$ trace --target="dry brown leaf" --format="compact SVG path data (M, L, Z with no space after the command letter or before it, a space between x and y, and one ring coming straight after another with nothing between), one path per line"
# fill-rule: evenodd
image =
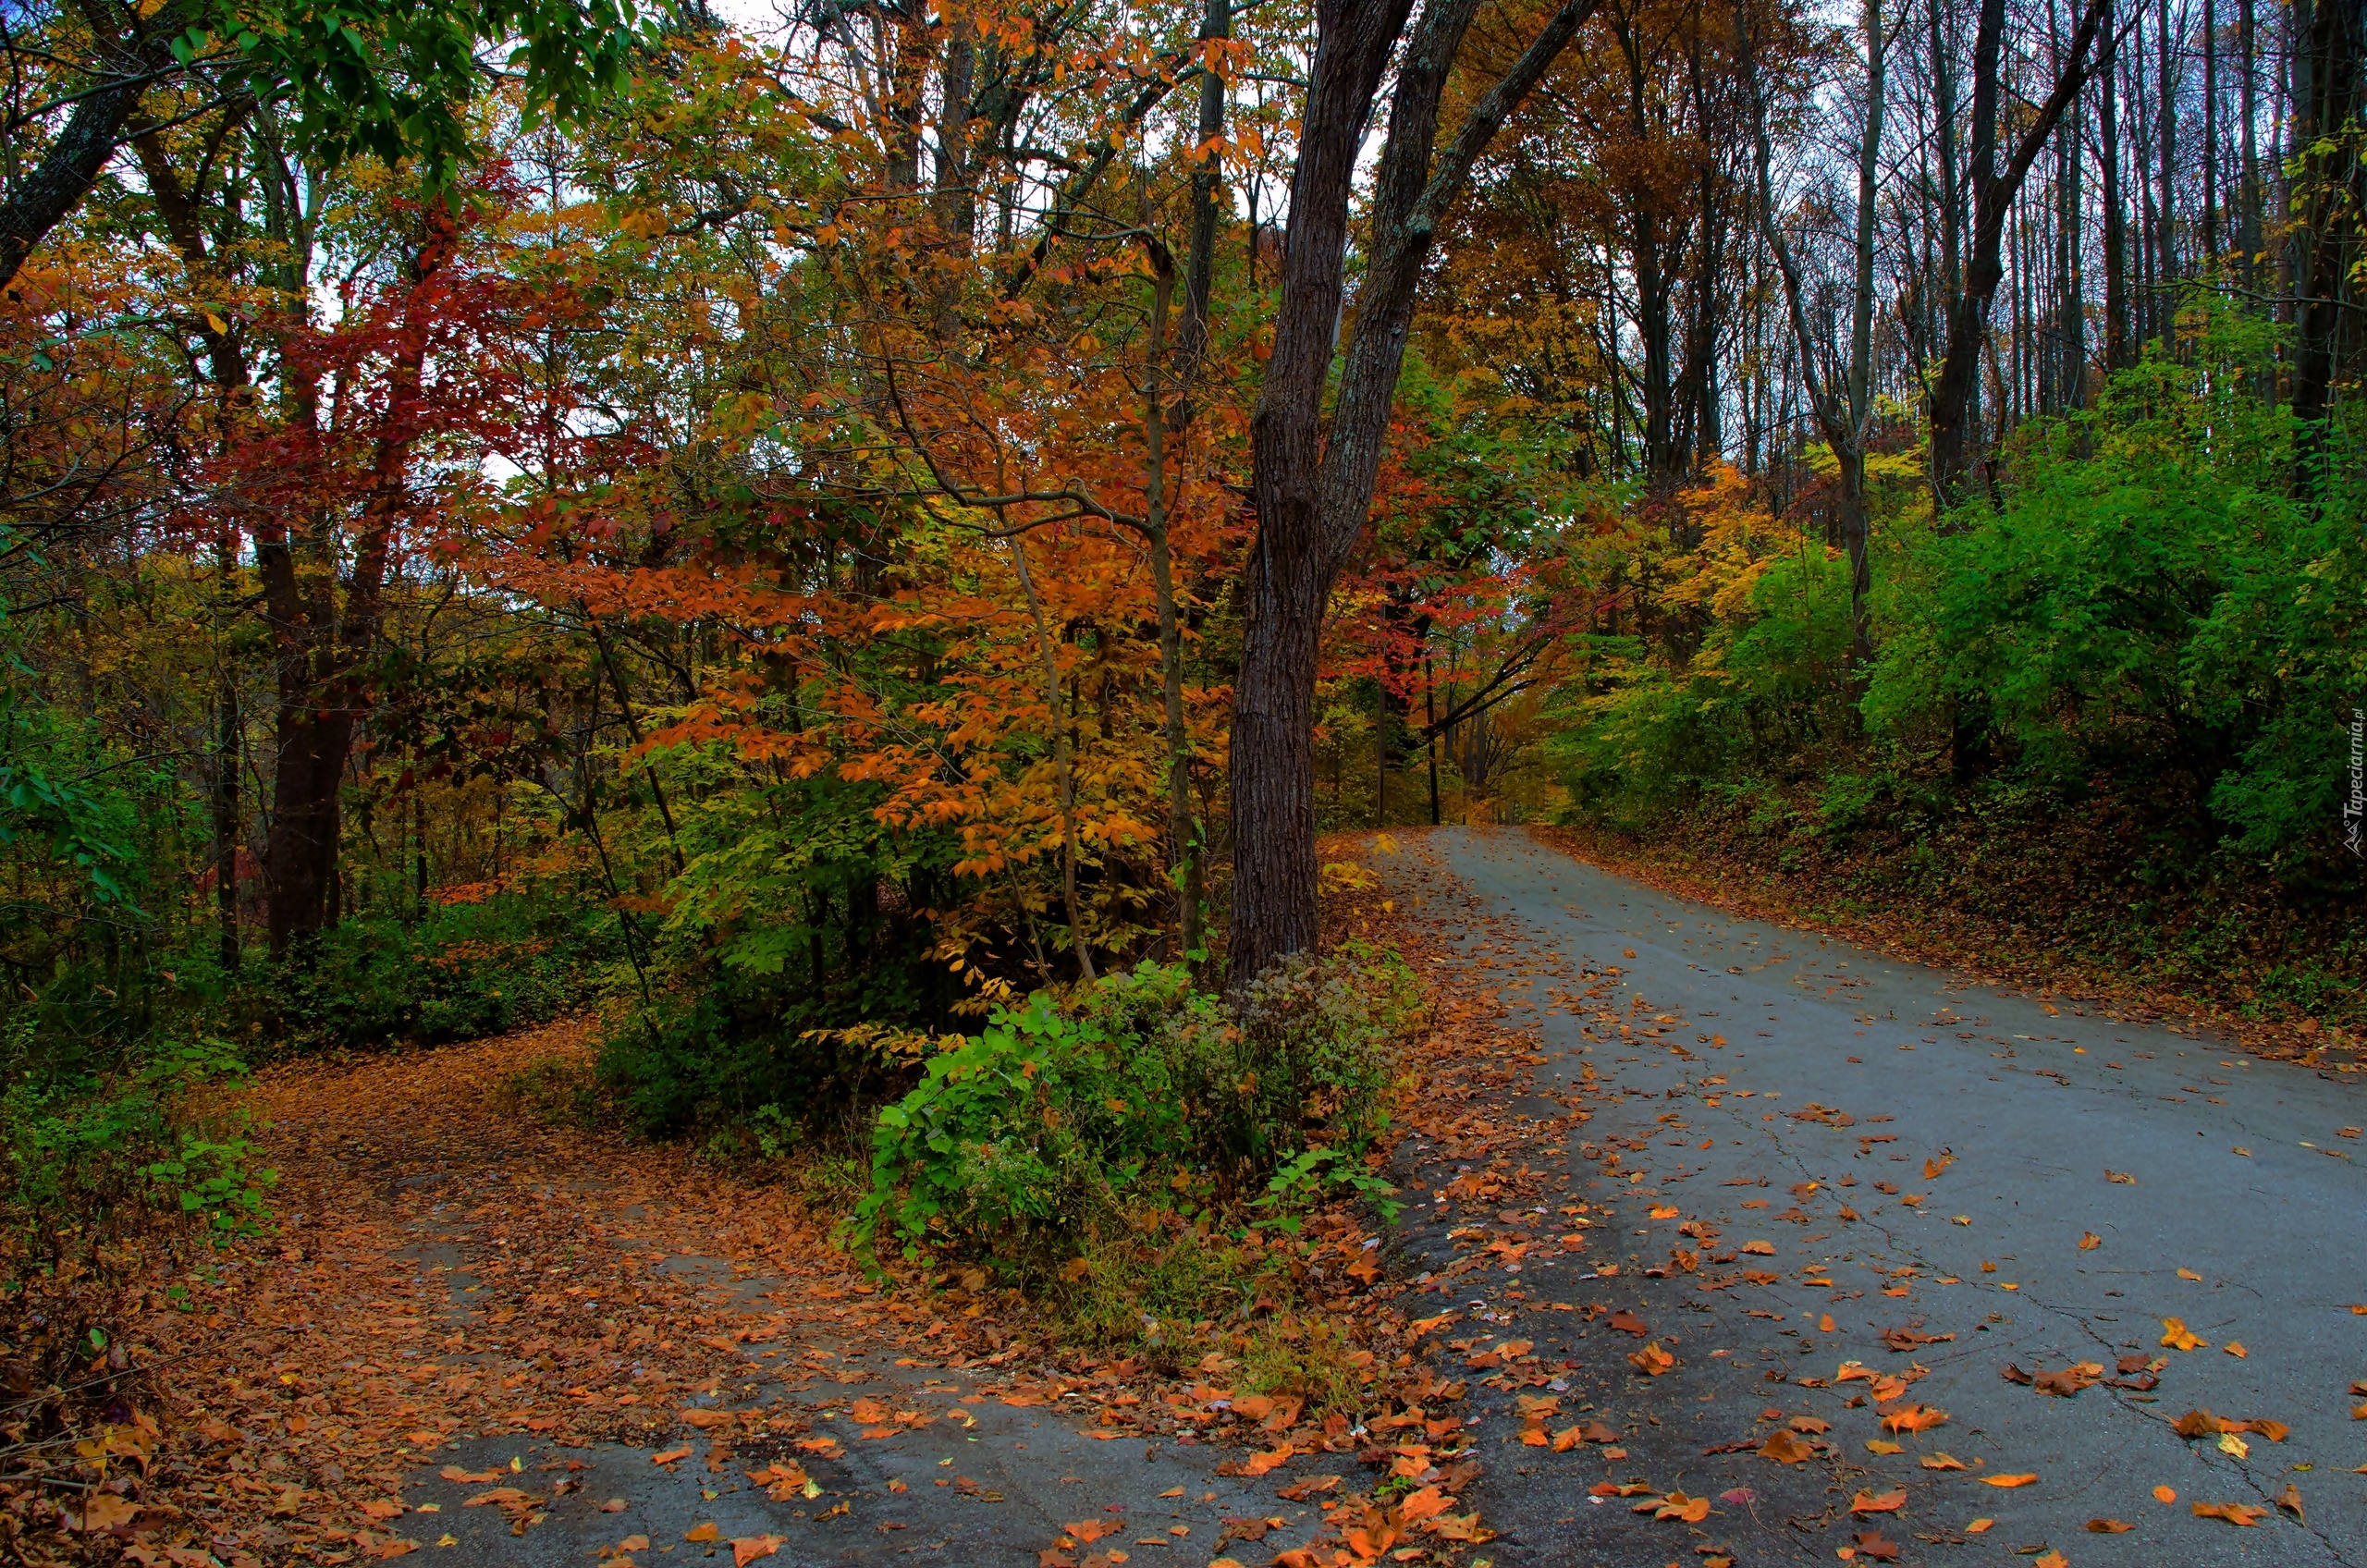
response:
M1849 1506L1852 1514L1859 1514L1896 1511L1904 1507L1907 1498L1906 1491L1900 1489L1879 1494L1867 1490L1860 1490L1853 1498Z
M1922 1456L1919 1462L1922 1468L1936 1471L1959 1471L1967 1469L1967 1464L1944 1452Z
M2016 1488L2038 1482L2039 1476L2033 1473L2017 1474L2002 1474L1986 1476L1977 1478L1983 1484L2002 1488Z
M2194 1517L2219 1518L2231 1525L2248 1527L2255 1525L2269 1513L2267 1509L2238 1503L2212 1503L2197 1502L2190 1505Z
M2119 1534L2130 1532L2135 1527L2128 1523L2106 1517L2091 1518L2085 1525L2085 1529L2091 1533L2104 1534Z

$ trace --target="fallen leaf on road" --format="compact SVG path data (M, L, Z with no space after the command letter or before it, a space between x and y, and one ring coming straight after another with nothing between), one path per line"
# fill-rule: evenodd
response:
M2238 1341L2230 1341L2222 1347L2226 1354L2240 1359L2248 1357L2248 1350Z
M1935 1407L1913 1405L1883 1417L1880 1424L1883 1429L1903 1434L1919 1433L1946 1423L1949 1418L1947 1413Z
M2292 1514L2298 1522L2305 1522L2302 1501L2296 1484L2288 1482L2283 1493L2276 1500L2277 1506Z
M2003 1488L2014 1488L2032 1484L2039 1480L2037 1474L2004 1474L1985 1476L1978 1478L1982 1484Z
M2190 1281L2200 1281L2202 1278L2201 1274L2180 1266L2177 1270L2177 1278Z
M2267 1509L2237 1503L2213 1503L2196 1502L2190 1506L2194 1517L2218 1517L2232 1525L2246 1527L2256 1525L2268 1513Z
M2165 1332L2159 1342L2165 1347L2185 1351L2207 1348L2207 1342L2190 1331L2181 1318L2166 1317L2161 1320Z
M2177 1499L2177 1493L2174 1488L2166 1485L2157 1485L2152 1489L2152 1495L2156 1501L2165 1505L2175 1503Z
M1772 1462L1787 1464L1801 1464L1813 1456L1815 1451L1809 1443L1788 1430L1779 1429L1758 1450L1760 1454Z
M2136 1179L2132 1174L2118 1172L2106 1169L2104 1172L2108 1182L2124 1184L2136 1184Z
M1974 1519L1965 1526L1965 1533L1970 1535L1983 1534L1993 1526L1994 1519L1983 1517Z
M686 1445L672 1450L663 1451L651 1456L653 1464L663 1465L678 1462L682 1459L689 1457L693 1451L690 1446Z
M1907 1501L1907 1493L1902 1489L1878 1494L1866 1490L1860 1490L1854 1496L1850 1504L1850 1511L1854 1514L1898 1511Z
M2080 1250L2094 1250L2102 1245L2101 1237L2092 1231L2084 1232L2078 1244Z
M1644 1512L1649 1505L1656 1520L1672 1520L1690 1524L1705 1521L1710 1512L1710 1501L1707 1497L1690 1498L1678 1489L1657 1501L1657 1505L1638 1504L1636 1511Z
M2051 1550L2034 1560L2033 1568L2069 1568L2068 1561L2061 1552Z
M733 1538L730 1543L732 1549L734 1568L745 1568L746 1564L759 1559L775 1555L783 1541L783 1537L767 1534L760 1537Z
M1672 1369L1676 1364L1675 1356L1661 1348L1657 1341L1651 1341L1637 1352L1629 1354L1627 1360L1639 1372L1649 1377L1658 1377Z
M2240 1157L2250 1158L2250 1152L2247 1147L2237 1145L2232 1147L2232 1153Z
M1650 1219L1662 1219L1677 1218L1682 1210L1673 1206L1655 1206L1648 1211Z
M1883 1455L1894 1455L1904 1452L1903 1445L1891 1441L1880 1439L1868 1440L1864 1446L1869 1452Z
M2110 1518L2100 1517L2089 1519L2084 1526L2088 1532L2102 1534L2118 1534L2130 1532L2135 1527L2128 1523Z
M684 1534L683 1540L691 1542L711 1542L720 1538L719 1526L711 1521L695 1525Z
M2220 1451L2238 1459L2249 1457L2249 1446L2242 1439L2232 1432L2222 1432L2217 1440L2217 1446Z
M1897 1561L1901 1549L1896 1544L1886 1539L1877 1531L1857 1532L1854 1537L1854 1556L1879 1562Z
M1649 1333L1649 1328L1645 1321L1632 1312L1624 1309L1613 1314L1607 1321L1607 1326L1613 1329L1642 1337Z
M1966 1464L1943 1452L1923 1456L1919 1462L1922 1468L1937 1471L1960 1471L1967 1468Z
M2093 1385L2101 1378L2103 1369L2099 1363L2082 1362L2069 1366L2036 1374L2032 1381L2037 1392L2056 1397L2072 1397L2083 1390Z

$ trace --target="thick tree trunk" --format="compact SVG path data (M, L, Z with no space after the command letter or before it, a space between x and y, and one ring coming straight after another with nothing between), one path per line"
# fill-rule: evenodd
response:
M1301 123L1272 350L1252 424L1252 494L1258 531L1244 577L1245 642L1235 694L1231 761L1235 852L1229 975L1237 985L1317 940L1313 715L1319 633L1329 591L1365 528L1422 268L1444 209L1460 192L1479 153L1591 14L1595 0L1567 0L1506 76L1480 97L1433 168L1440 101L1478 0L1436 0L1416 25L1400 66L1375 193L1368 256L1329 433L1321 417L1338 324L1355 158L1375 95L1410 11L1410 0L1325 0L1317 6L1318 40Z
M12 282L34 247L82 201L121 143L124 133L150 84L146 73L159 67L143 52L131 75L107 82L79 100L58 137L33 171L0 208L0 288Z
M336 598L337 551L325 519L318 537L301 541L282 519L264 521L256 528L256 558L264 591L265 617L277 647L278 699L276 717L273 816L267 841L268 935L272 955L282 958L321 929L329 917L329 890L340 848L340 787L359 720L369 702L359 673L377 641L386 577L398 528L408 507L408 470L426 349L426 326L415 314L427 307L426 290L448 254L448 236L433 236L413 262L406 323L393 348L387 410L374 447L341 609Z

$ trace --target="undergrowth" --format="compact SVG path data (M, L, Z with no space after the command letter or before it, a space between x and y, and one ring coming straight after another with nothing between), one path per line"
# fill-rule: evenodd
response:
M1240 1378L1257 1390L1286 1388L1321 1407L1351 1398L1370 1358L1317 1307L1309 1280L1345 1228L1352 1199L1394 1212L1380 1158L1407 1042L1424 1021L1422 989L1395 956L1353 945L1282 965L1228 1003L1196 990L1185 970L1148 963L1060 1000L1042 995L994 1015L979 1035L936 1041L914 1089L877 1114L867 1187L845 1224L849 1243L879 1271L931 1268L942 1282L1011 1290L1070 1344L1171 1372L1214 1354L1243 1363Z

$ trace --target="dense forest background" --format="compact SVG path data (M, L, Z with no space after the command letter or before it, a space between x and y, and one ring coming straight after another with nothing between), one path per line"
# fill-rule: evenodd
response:
M174 1121L182 1086L271 1053L470 1037L595 1004L606 1021L607 1088L641 1127L731 1148L791 1142L910 1080L889 1029L950 1030L1032 990L1221 950L1233 847L1226 765L1246 566L1265 545L1249 484L1317 18L1299 5L816 4L773 16L531 5L271 9L99 0L9 11L1 300L0 1127L26 1231L157 1182L238 1225L244 1145ZM1718 851L1869 907L1945 911L2259 1014L2361 1023L2360 709L2367 704L2367 502L2356 387L2367 350L2361 11L2348 0L1601 0L1436 215L1366 527L1321 624L1314 806L1320 826L1548 821ZM1441 93L1470 104L1555 12L1515 0L1478 9ZM1360 196L1346 244L1344 337L1378 246Z

